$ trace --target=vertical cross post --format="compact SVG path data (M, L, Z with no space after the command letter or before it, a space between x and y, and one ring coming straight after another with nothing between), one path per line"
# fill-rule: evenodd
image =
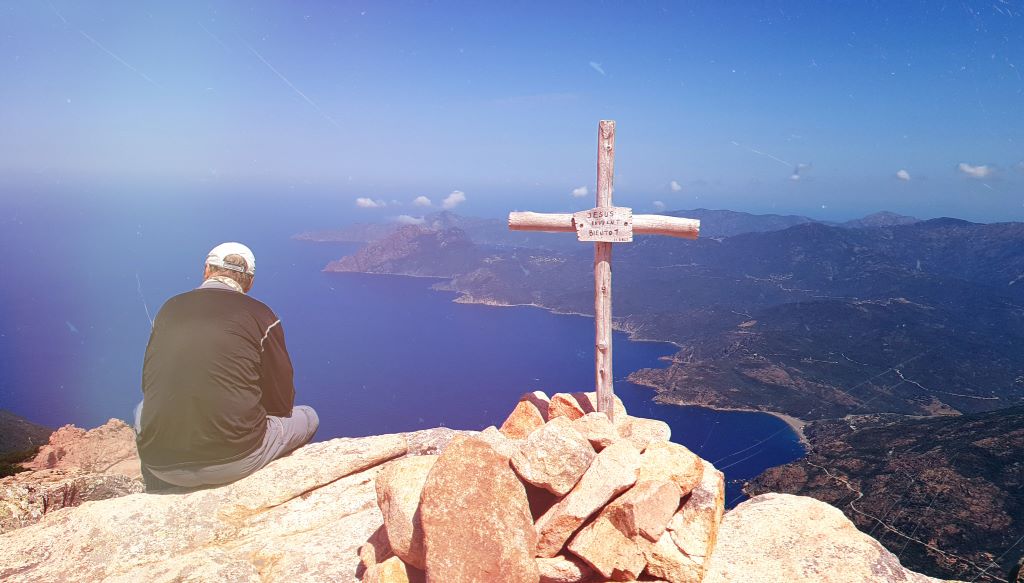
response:
M598 410L606 413L611 421L613 417L614 401L612 366L612 319L611 268L612 242L596 242L594 246L595 308L595 367ZM613 206L615 122L611 120L601 120L599 127L596 202L597 208L607 208Z
M700 224L698 220L659 215L634 215L631 208L614 206L612 202L614 171L615 121L603 120L599 123L596 208L570 214L560 213L510 212L509 217L509 228L515 231L576 232L578 241L595 243L594 265L595 299L595 383L598 411L603 412L612 420L614 415L614 398L613 385L611 265L612 243L625 243L633 241L633 234L662 235L691 239L698 238Z

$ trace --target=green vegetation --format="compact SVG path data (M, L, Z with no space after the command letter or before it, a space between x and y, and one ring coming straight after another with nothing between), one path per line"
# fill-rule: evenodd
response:
M20 464L33 458L39 452L39 446L35 448L3 454L0 454L0 478L7 477L26 470Z

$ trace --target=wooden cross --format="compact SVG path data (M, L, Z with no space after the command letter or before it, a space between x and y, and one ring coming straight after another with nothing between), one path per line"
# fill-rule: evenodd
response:
M593 241L595 250L594 267L595 289L595 369L598 409L613 420L614 395L612 369L612 324L611 265L612 243L632 242L633 233L663 235L691 239L699 237L699 220L655 215L632 215L632 208L612 206L614 158L615 121L602 119L599 124L596 208L572 214L513 212L509 214L509 229L520 231L576 232L579 241Z

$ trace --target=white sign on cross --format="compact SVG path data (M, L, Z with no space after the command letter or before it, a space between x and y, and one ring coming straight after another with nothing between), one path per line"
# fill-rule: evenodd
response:
M630 208L612 206L614 158L615 121L603 120L599 123L596 208L571 214L513 212L509 213L509 229L523 231L576 232L579 241L593 241L595 249L594 269L595 285L595 368L598 409L612 419L614 399L612 361L611 260L612 243L631 242L634 233L662 235L691 239L699 237L699 220L658 215L633 215Z

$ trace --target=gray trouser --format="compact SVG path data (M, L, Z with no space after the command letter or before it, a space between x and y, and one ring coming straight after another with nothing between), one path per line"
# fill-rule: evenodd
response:
M267 429L261 446L244 458L223 464L165 470L147 469L158 479L173 485L189 488L226 484L248 476L276 459L289 454L311 440L319 426L319 420L315 411L309 406L294 406L291 417L267 416ZM136 431L140 430L141 411L142 403L136 409Z

